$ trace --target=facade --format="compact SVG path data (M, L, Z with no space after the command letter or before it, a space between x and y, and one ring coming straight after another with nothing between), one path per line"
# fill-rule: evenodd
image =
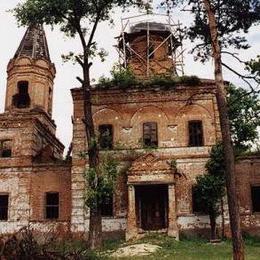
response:
M125 235L127 239L135 238L149 231L163 232L178 239L180 233L202 233L209 228L209 217L196 211L198 205L194 205L192 187L196 184L195 177L205 173L205 167L211 148L221 137L218 108L215 95L216 89L213 80L200 80L197 85L182 82L173 86L151 85L144 88L134 87L123 89L116 87L108 89L97 87L93 88L93 115L96 129L100 136L101 156L109 154L119 162L119 173L114 194L104 199L102 206L103 221L103 230L105 234ZM53 80L55 76L55 67L50 59L45 35L42 25L29 27L14 57L10 61L7 68L7 83L5 112L0 115L0 234L12 233L29 224L38 232L57 232L62 235L85 236L88 232L89 214L84 205L86 185L84 175L89 162L81 156L87 147L83 121L83 93L81 88L71 89L74 109L73 120L73 137L70 158L63 159L63 146L55 136L56 126L51 117L52 107ZM248 232L259 234L260 226L260 180L260 158L242 158L237 164L237 178L243 229ZM159 74L176 73L176 63L169 58L168 45L172 39L168 32L160 33L154 28L150 33L153 40L153 49L148 56L150 68L145 70L129 51L126 62L140 79ZM136 28L127 36L129 47L142 57L147 40L144 29L138 31ZM220 228L224 219L225 232L229 233L229 221L225 205L223 217L217 220Z

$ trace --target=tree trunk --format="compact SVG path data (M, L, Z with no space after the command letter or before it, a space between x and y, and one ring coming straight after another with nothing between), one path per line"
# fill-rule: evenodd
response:
M95 190L98 188L99 184L100 169L99 164L99 151L96 138L94 123L92 113L92 109L91 92L90 83L89 70L90 66L87 58L85 58L83 71L84 75L83 89L84 95L84 119L85 129L88 146L89 169L95 169L95 181L92 183L87 183L91 188ZM89 238L88 242L91 249L96 249L102 247L102 219L100 205L97 197L93 204L89 208L90 212L89 227Z
M226 182L229 212L231 229L233 246L233 259L238 260L244 260L244 246L242 237L241 233L239 208L237 196L236 191L234 163L234 155L230 131L226 98L225 89L223 78L222 70L221 55L221 50L218 39L218 33L216 20L215 15L209 0L203 0L204 5L208 16L210 32L211 36L211 42L213 54L214 63L215 67L215 79L217 90L217 95L216 95L220 116L220 122L224 148L225 160Z
M211 214L209 214L210 221L211 233L211 240L215 240L216 238L216 219L215 215Z
M225 237L225 225L224 210L224 200L222 196L221 201L221 235L222 241Z

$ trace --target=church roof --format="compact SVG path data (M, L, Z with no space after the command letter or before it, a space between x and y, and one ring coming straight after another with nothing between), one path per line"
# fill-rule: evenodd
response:
M50 61L50 57L48 47L47 41L44 30L43 25L39 24L33 24L28 27L22 40L19 47L16 52L14 58L16 58L24 56L29 57L34 59L43 58Z

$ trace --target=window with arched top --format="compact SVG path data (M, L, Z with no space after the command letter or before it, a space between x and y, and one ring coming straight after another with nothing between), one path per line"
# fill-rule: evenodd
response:
M29 88L29 82L27 81L19 81L17 84L17 91L18 93L13 96L13 105L18 108L26 108L30 107L30 103Z

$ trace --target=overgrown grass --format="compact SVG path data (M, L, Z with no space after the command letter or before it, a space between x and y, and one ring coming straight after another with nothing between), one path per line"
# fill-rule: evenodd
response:
M159 75L153 76L149 79L143 80L137 79L130 69L124 69L120 70L116 69L111 71L112 78L101 77L96 87L100 89L108 89L119 88L123 89L136 88L142 88L146 87L157 86L162 87L166 89L174 88L178 85L198 86L200 83L200 79L196 76L179 76Z
M127 260L152 259L156 260L160 259L179 260L209 260L232 259L232 244L230 240L226 240L220 243L215 245L211 244L206 240L197 238L189 239L185 238L180 241L176 241L172 238L162 235L153 235L137 241L134 243L149 243L161 246L161 249L152 255L146 256L127 257L121 259ZM246 260L256 260L260 259L260 239L258 238L247 237L245 241L246 249ZM112 251L114 251L119 247L132 244L130 243L125 243L121 244L123 241L108 241L105 245L104 251L108 253L102 253L102 259L114 259L110 255Z

